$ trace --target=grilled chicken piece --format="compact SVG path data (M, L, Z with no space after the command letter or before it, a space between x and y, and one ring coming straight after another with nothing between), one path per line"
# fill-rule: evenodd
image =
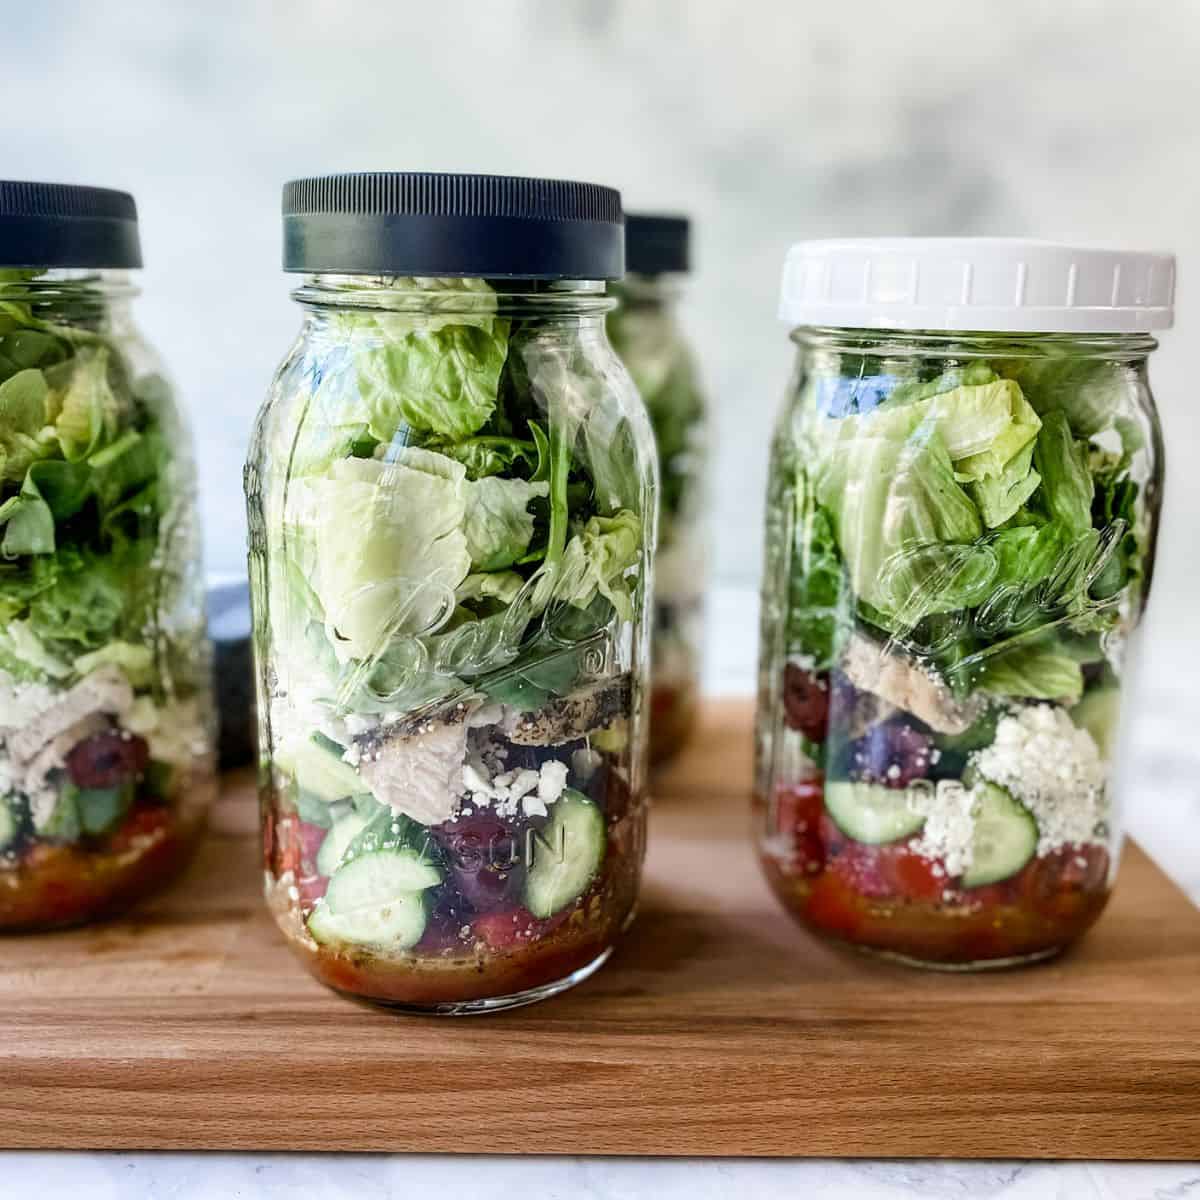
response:
M56 768L63 766L68 752L77 745L93 735L103 732L111 727L109 719L100 712L92 712L42 746L24 768L23 790L28 793L34 793L43 786L49 773Z
M437 825L450 819L457 810L463 789L462 772L467 752L467 736L471 714L478 706L477 702L457 704L446 710L384 726L355 740L355 745L361 752L359 772L376 799L423 825Z
M937 732L952 734L962 733L973 723L979 713L977 707L959 702L942 679L917 659L895 647L885 649L862 635L856 634L848 642L840 668L857 689L872 693L888 703L913 715Z
M118 716L130 708L134 699L133 690L119 668L106 666L92 672L64 693L60 699L8 738L7 744L10 755L17 764L25 768L43 747L71 729L88 716L99 714Z
M626 713L630 701L631 681L627 674L601 680L592 685L551 701L541 709L529 712L509 710L503 728L504 735L515 745L554 746L574 741L608 725Z

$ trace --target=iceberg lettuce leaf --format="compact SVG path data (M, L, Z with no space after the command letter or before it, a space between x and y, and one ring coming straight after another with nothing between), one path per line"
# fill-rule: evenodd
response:
M639 517L629 510L622 510L611 516L594 516L568 540L558 563L544 563L534 591L533 603L536 610L544 610L554 603L571 605L586 610L598 594L609 601L622 620L633 620L633 600L624 574L638 563L641 549L642 526Z
M913 623L929 612L945 611L952 598L943 591L945 583L940 570L923 579L906 569L906 584L915 587L918 594L902 598L896 595L890 583L899 566L934 543L971 543L983 533L977 509L956 479L946 446L935 426L921 426L909 437L883 436L867 433L866 421L857 435L840 438L816 470L816 500L831 517L841 552L857 596L884 613L895 613L902 599Z
M1000 366L1004 375L1016 381L1036 412L1043 418L1056 411L1063 414L1076 437L1090 437L1112 427L1118 414L1127 407L1130 390L1130 367L1116 362L1089 358L1070 345L1056 346L1052 340L1045 340L1037 357L1004 363Z
M924 419L935 422L955 466L955 475L960 481L973 482L1003 475L1006 467L1033 443L1040 426L1039 418L1024 398L1018 386L1008 379L981 385L966 385L938 395L916 408L927 406Z
M71 462L86 458L115 435L122 422L124 405L113 392L109 379L110 354L106 347L81 349L72 361L67 385L61 396L61 409L54 424L63 456Z
M1032 468L1034 445L1033 440L1011 460L999 475L989 476L968 485L968 491L979 509L984 525L990 528L997 528L1014 517L1039 486L1042 477Z
M315 569L313 589L320 602L338 659L365 658L378 653L396 633L422 633L433 629L453 611L453 592L467 576L471 561L463 528L466 506L464 466L442 455L410 447L397 450L392 461L347 458L334 463L324 475L299 480L288 523L313 530Z
M943 372L931 381L907 380L894 388L881 406L885 408L899 407L924 400L966 385L980 385L994 382L998 377L986 362L974 361L963 367L955 367Z
M519 463L532 474L539 465L539 451L534 442L505 436L481 435L458 442L427 442L427 448L435 450L463 464L469 480L477 480L496 475L512 473Z
M456 591L456 602L461 605L491 601L496 601L504 605L509 605L513 603L525 585L525 580L518 573L511 571L495 571L469 574Z
M1089 466L1087 442L1074 440L1066 414L1056 411L1047 414L1038 435L1033 461L1042 479L1041 498L1050 516L1068 529L1081 532L1092 528L1092 506L1094 495L1094 482Z
M1080 699L1083 689L1083 677L1080 665L1075 657L1051 644L1017 645L985 659L978 681L978 687L993 694L1062 701L1072 705Z
M473 569L480 571L496 571L512 565L526 554L534 531L534 518L527 508L532 499L548 497L549 483L490 477L466 483L465 535Z
M379 441L390 442L403 423L412 429L456 441L471 437L484 426L496 408L500 377L507 356L508 322L495 318L491 330L459 323L434 329L423 327L410 329L381 346L359 351L356 362L358 383L370 434Z

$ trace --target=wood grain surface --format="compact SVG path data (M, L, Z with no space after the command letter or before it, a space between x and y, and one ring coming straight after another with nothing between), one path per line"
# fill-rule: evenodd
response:
M11 1147L373 1150L526 1153L1191 1159L1200 1156L1200 913L1136 848L1129 850L1110 911L1076 951L1049 965L1001 974L957 976L922 973L831 949L807 937L779 909L760 878L748 840L749 714L745 706L712 705L690 755L659 781L642 915L607 967L571 994L495 1017L409 1018L343 1000L316 984L290 956L260 901L255 807L248 778L231 779L199 859L181 886L124 921L70 933L0 940L0 1145Z

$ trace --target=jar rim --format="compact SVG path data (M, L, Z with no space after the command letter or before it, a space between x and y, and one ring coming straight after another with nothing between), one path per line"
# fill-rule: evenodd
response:
M603 315L617 304L617 299L607 291L606 281L593 279L541 280L485 277L488 290L446 287L428 287L421 284L447 279L460 280L481 278L477 276L422 277L334 272L309 272L289 295L307 309L368 309L418 315L431 313L482 316L507 315L518 309L528 315L538 314Z
M1158 340L1146 332L1075 333L1063 331L1039 332L1031 331L909 329L800 324L790 329L789 338L799 346L903 357L1030 357L1052 351L1079 357L1143 358L1158 347Z

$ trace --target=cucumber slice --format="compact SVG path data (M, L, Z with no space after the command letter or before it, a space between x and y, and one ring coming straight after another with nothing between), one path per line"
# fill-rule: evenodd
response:
M420 941L426 925L425 905L421 892L405 892L380 904L341 914L334 913L326 902L318 904L308 918L307 927L312 937L320 944L348 943L380 950L402 950L410 948Z
M19 822L15 811L16 797L12 796L0 797L0 851L2 851L15 841L19 830Z
M908 790L889 788L883 785L858 782L826 782L824 792L825 807L840 830L855 841L867 844L882 844L908 837L918 832L924 824L924 816L910 807Z
M974 829L972 845L972 865L962 876L961 887L969 889L1001 881L1018 873L1036 853L1039 835L1036 821L1030 812L1003 789L993 784L981 783L975 788Z
M35 814L33 820L35 831L41 837L57 841L72 842L78 840L82 832L79 808L76 802L77 789L71 784L64 786L55 800L53 807L40 818Z
M176 768L170 764L162 761L153 760L148 763L143 775L143 787L146 792L160 800L166 801L170 798L175 779Z
M92 835L101 835L109 832L121 822L131 808L133 797L133 784L125 784L114 787L79 789L75 792L75 801L83 832Z
M334 874L341 862L346 850L354 839L368 824L367 818L352 811L335 821L319 847L316 859L316 867L321 876L330 877Z
M1087 731L1096 743L1102 759L1109 760L1115 745L1120 713L1120 691L1114 687L1104 687L1087 693L1070 711L1070 717L1076 726Z
M587 891L602 862L606 851L607 835L603 814L593 802L578 791L568 788L553 806L551 819L539 835L533 839L523 899L526 907L538 918L546 918L566 907Z
M375 909L404 894L418 893L441 882L440 872L416 851L408 848L381 850L359 856L339 867L332 876L325 898L328 906L336 916L361 910Z
M340 747L319 733L310 738L283 743L276 749L275 762L280 770L292 776L304 791L321 800L330 802L370 790L355 769L342 759Z

